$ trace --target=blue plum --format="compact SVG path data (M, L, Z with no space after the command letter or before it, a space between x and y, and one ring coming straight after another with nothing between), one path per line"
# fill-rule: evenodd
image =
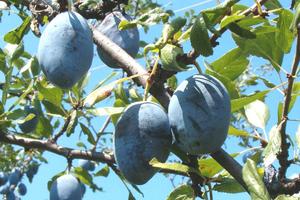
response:
M18 190L19 194L23 196L27 193L27 189L25 184L24 183L20 183L18 186Z
M32 180L35 174L37 174L39 166L39 164L35 161L33 161L32 164L31 164L26 172L26 176L28 177L30 183L31 181L32 183Z
M216 152L223 144L226 138L230 121L230 99L227 91L220 81L213 77L208 75L194 75L182 82L175 91L170 101L168 112L171 128L175 138L175 144L182 150L187 153L194 155L210 153Z
M124 30L119 30L118 25L119 27L120 21L125 20L131 21L133 19L128 15L119 11L115 11L106 16L104 20L96 25L96 29L102 33L119 46L124 50L131 56L134 57L137 55L139 48L139 33L137 27ZM108 66L114 68L118 68L120 67L118 63L116 62L99 47L98 46L97 51L99 56L102 61Z
M12 185L17 185L20 181L22 177L22 174L20 170L16 168L10 173L10 174L8 178L8 180L11 186Z
M82 198L81 184L80 183L74 176L70 174L66 174L66 175L61 176L55 180L52 184L50 191L50 200L81 200Z
M92 34L86 21L81 15L75 12L65 12L58 15L48 24L41 37L39 43L37 57L42 70L49 81L57 86L65 89L70 88L80 80L86 73L89 69L91 65L93 57L93 43Z
M10 186L9 182L5 182L7 183L1 186L0 187L0 194L7 194L10 190Z
M9 200L17 200L18 198L18 196L17 198L13 191L9 191L6 196L6 199Z
M29 133L35 130L37 126L38 122L38 114L37 110L33 107L29 106L25 106L23 110L24 110L25 115L28 116L30 114L34 114L35 116L31 119L20 124L19 123L19 127L23 133Z
M2 172L0 172L0 186L4 185L7 181L8 179L8 177L6 173Z
M81 183L81 185L82 197L83 197L86 191L86 187L85 184Z
M92 162L88 160L84 160L80 159L78 162L78 166L83 168L84 169L88 171L94 171L95 169L95 163Z
M115 129L114 138L114 153L118 167L126 179L133 184L143 184L150 180L156 172L156 170L150 166L149 162L152 158L156 158L161 162L165 162L168 157L172 140L172 136L167 115L161 106L155 103L149 102L138 102L130 105L124 112L118 121Z

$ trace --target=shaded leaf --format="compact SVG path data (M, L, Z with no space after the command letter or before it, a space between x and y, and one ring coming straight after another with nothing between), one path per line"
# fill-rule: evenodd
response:
M213 190L220 192L229 193L238 193L245 192L245 190L235 179L231 178L224 178L221 183L214 185Z
M217 60L210 64L213 70L225 76L231 80L234 80L245 71L249 63L249 60L247 59L247 55L243 53L243 51L239 48L235 48L228 52Z
M12 44L19 44L23 38L23 37L27 32L29 29L31 19L32 18L28 16L19 27L7 33L4 37L4 41L5 41Z
M256 166L256 163L252 160L250 159L249 158L243 168L242 172L243 176L243 179L247 186L250 193L252 199L259 200L271 200L271 199L267 190L262 180L262 177L258 174Z
M89 129L89 128L84 125L85 124L80 123L81 128L83 132L88 138L88 142L94 145L96 144L96 142L92 133Z
M168 196L166 200L194 200L196 197L194 193L194 191L192 187L188 185L181 185L177 187L168 195Z
M201 176L200 172L197 170L189 166L179 163L163 163L159 162L156 158L154 158L148 163L153 167L158 169L162 169L174 171L179 173L188 174L192 172L197 174Z
M235 112L242 108L246 105L258 99L260 99L264 97L265 97L266 94L272 90L263 90L265 91L258 92L254 94L244 97L243 97L236 99L231 100L231 112Z
M263 152L264 160L264 164L266 167L272 164L276 159L277 155L281 150L281 135L279 132L279 128L280 124L279 126L274 125L276 126L273 126L269 133L269 139L267 147L265 148Z
M108 165L106 165L96 173L95 172L94 176L100 176L107 177L109 174L110 170Z
M245 137L249 137L249 133L243 130L236 129L235 127L231 126L229 126L228 134L230 135L237 136Z

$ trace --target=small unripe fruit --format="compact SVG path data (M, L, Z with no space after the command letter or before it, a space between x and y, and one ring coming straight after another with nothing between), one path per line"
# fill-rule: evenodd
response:
M19 194L23 196L27 193L27 189L25 184L24 183L20 183L18 186L18 190Z
M230 99L227 90L220 81L209 75L194 75L181 83L175 91L170 101L168 112L171 127L176 140L176 145L185 152L194 155L217 152L223 144L227 136L230 120Z

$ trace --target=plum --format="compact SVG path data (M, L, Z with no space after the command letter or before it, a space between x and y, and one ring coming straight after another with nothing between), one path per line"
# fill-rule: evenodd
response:
M91 65L93 57L93 43L92 34L86 21L81 15L75 12L65 12L60 14L59 14L48 24L41 37L39 43L37 57L42 70L49 81L60 88L66 89L70 88L80 80L86 73L89 69Z
M17 200L18 199L14 193L13 191L9 191L6 196L6 199L9 200Z
M81 183L81 185L82 197L83 197L86 191L86 187L85 184Z
M96 25L96 29L102 33L119 46L124 50L131 56L134 57L137 55L139 48L139 33L137 27L124 30L119 30L118 26L122 20L126 20L130 21L132 20L130 16L126 14L119 11L115 11L106 16L104 20ZM102 61L108 66L112 68L118 68L120 67L118 63L116 62L99 47L98 46L97 51L99 56Z
M16 168L10 173L10 174L8 178L8 180L11 186L12 185L17 185L21 179L22 178L22 174L20 170Z
M2 172L0 172L0 186L4 185L7 181L8 179L8 177L6 173Z
M50 200L81 200L82 198L81 184L80 183L73 175L69 174L64 174L66 175L61 176L55 180L52 184L50 191Z
M172 140L172 136L167 115L161 106L155 103L149 102L137 102L130 105L124 112L118 121L116 125L114 136L114 150L116 162L120 170L126 179L133 184L143 184L150 180L156 172L156 170L150 166L149 162L152 158L156 158L161 162L165 162L168 157Z
M230 121L230 99L227 91L220 81L213 77L208 75L194 75L183 81L175 91L170 101L168 109L168 113L171 129L175 138L175 145L185 152L194 155L210 153L216 152L222 145L226 139Z
M95 164L92 162L88 160L82 160L82 159L78 161L78 166L83 168L84 169L88 171L94 171L95 169Z
M18 186L18 190L19 194L23 196L27 193L27 189L25 184L24 183L20 183Z
M7 194L10 190L10 186L9 182L5 182L7 183L3 185L0 187L0 194Z
M24 110L25 115L28 116L30 114L34 114L35 116L29 120L19 124L19 127L23 133L29 133L35 130L37 126L38 122L38 114L37 110L33 107L29 106L25 106L23 110Z

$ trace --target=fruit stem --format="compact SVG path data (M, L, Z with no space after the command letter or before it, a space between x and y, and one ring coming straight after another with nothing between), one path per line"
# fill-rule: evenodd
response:
M196 68L201 76L202 73L203 75L203 73L200 66L196 60L194 60L193 63Z
M71 12L73 7L73 1L72 0L68 0L68 11Z
M153 68L150 75L149 76L146 82L146 84L145 88L143 101L146 101L147 99L148 94L151 87L153 83L153 79L156 73L158 66L158 59L159 61L158 57L157 57L153 66Z

